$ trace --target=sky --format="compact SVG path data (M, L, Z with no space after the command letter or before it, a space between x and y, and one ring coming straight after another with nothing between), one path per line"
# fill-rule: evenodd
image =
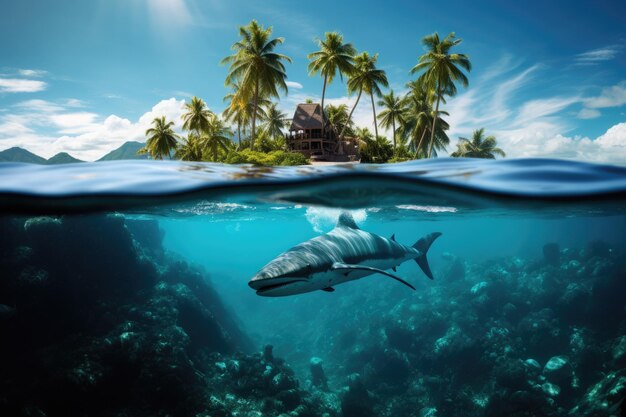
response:
M307 54L317 49L315 40L329 31L338 31L360 51L379 54L378 66L386 71L392 89L401 95L407 82L417 77L409 72L424 51L421 38L436 31L442 36L454 31L463 41L455 49L470 56L469 88L463 88L441 108L449 113L451 144L447 152L454 152L458 137L469 137L474 129L485 127L486 133L494 135L509 157L554 157L626 165L626 3L622 0L568 1L530 0L522 2L494 0L429 2L419 0L377 2L320 0L316 2L220 0L0 0L0 151L17 145L47 158L63 150L80 159L95 160L129 140L145 141L145 131L155 117L164 115L181 127L182 105L195 95L204 99L211 110L221 113L228 90L223 83L229 68L220 64L238 37L238 28L253 19L273 28L273 35L285 39L278 51L293 58L287 68L289 92L280 98L280 107L291 117L297 103L321 97L322 77L307 74ZM355 97L348 96L345 83L338 78L327 88L327 103L354 103ZM373 128L371 103L363 98L353 115L358 125Z

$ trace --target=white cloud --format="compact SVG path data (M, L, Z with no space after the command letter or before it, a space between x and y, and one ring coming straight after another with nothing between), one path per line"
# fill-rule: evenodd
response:
M521 129L494 131L500 145L507 153L507 157L548 157L570 159L593 162L626 165L626 123L620 123L610 128L605 133L594 140L587 137L570 137L562 135L563 127L557 124L548 122L535 122Z
M18 69L18 74L25 77L41 77L45 76L49 73L48 72L43 70L23 69Z
M590 98L585 101L585 106L591 108L600 108L617 107L626 104L626 80L616 85L603 89L600 96Z
M525 89L531 80L530 75L541 69L541 66L534 66L524 71L511 74L506 67L502 65L502 72L498 74L497 68L490 71L490 78L479 79L478 83L469 90L450 100L444 108L452 114L447 118L451 126L448 135L452 141L447 151L455 151L458 136L468 137L475 128L486 127L488 134L494 134L498 140L499 146L507 153L507 157L550 157L626 165L626 124L622 123L614 126L597 139L567 135L574 127L573 118L565 116L564 111L573 106L582 104L583 108L574 113L578 119L591 119L601 116L597 108L618 106L626 103L626 83L603 89L599 97L565 96L540 97L518 103L510 92L519 91L516 97L525 96Z
M22 113L0 115L0 148L5 149L14 146L20 146L46 158L63 151L83 160L95 160L128 140L145 141L145 132L150 126L154 118L164 116L175 123L175 128L180 129L181 123L180 118L184 111L184 100L171 99L159 101L150 111L144 113L136 123L116 115L111 115L102 120L97 114L88 112L76 112L65 106L41 100L32 100L20 103L16 108ZM52 133L40 133L48 129Z
M578 66L579 65L596 65L602 62L607 61L614 59L619 52L620 48L616 45L612 45L588 51L577 55L575 59Z
M36 80L21 79L11 78L0 78L0 93L14 93L29 92L29 93L42 91L46 89L47 85L45 82Z
M577 97L553 97L553 98L530 100L523 104L519 110L517 117L513 121L513 125L524 125L545 117L553 115L576 103L581 101L581 99Z
M30 100L22 101L15 106L27 112L53 113L63 111L64 107L49 101L38 99L32 99Z
M297 82L293 81L286 81L287 88L288 87L294 89L298 89L298 90L303 88L303 85Z
M71 113L55 114L50 116L50 121L58 128L60 133L69 134L87 133L95 127L95 122L98 115L94 113L84 112Z
M71 98L66 100L65 105L69 107L74 107L76 108L85 107L85 102L81 100L73 98Z
M601 116L601 113L597 110L594 109L582 108L577 115L577 118L582 119L593 119Z

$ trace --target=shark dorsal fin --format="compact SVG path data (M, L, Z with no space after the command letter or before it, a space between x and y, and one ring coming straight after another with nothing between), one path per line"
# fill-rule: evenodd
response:
M396 241L395 237L395 233L394 235L393 233L390 239L390 240L395 242Z
M355 229L359 229L351 214L347 212L342 212L338 218L337 227L341 226L350 228Z

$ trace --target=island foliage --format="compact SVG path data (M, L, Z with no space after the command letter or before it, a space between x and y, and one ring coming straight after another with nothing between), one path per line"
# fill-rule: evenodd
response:
M357 138L361 162L382 163L436 157L450 146L448 114L444 109L448 99L456 96L459 86L468 87L471 62L467 55L456 51L462 40L452 32L442 39L436 32L421 39L425 50L409 73L417 78L407 81L405 94L396 94L389 86L386 72L378 66L379 54L359 51L338 32L328 32L315 41L318 49L308 55L310 76L322 76L321 102L323 123L331 123L342 141L346 137ZM279 52L286 39L274 36L272 27L265 27L254 20L239 29L239 38L232 46L232 53L220 62L229 67L225 85L229 90L223 100L228 104L221 114L214 113L201 98L194 97L185 106L185 112L182 116L182 136L174 131L174 122L162 117L155 118L152 127L146 131L147 143L139 152L154 159L173 158L181 160L263 165L301 165L309 163L304 155L288 150L284 132L290 127L290 120L277 101L282 94L288 94L287 67L292 58ZM478 128L470 139L459 138L456 152L450 153L452 157L493 158L506 156L493 135L484 137L484 128ZM327 86L338 79L346 84L348 95L356 97L353 106L325 104ZM374 133L366 127L356 125L353 117L356 107L368 100L372 110ZM380 134L379 126L390 133L390 139Z

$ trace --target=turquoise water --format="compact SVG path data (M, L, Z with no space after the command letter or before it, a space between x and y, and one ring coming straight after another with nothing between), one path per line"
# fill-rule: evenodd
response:
M170 162L119 162L43 167L19 164L0 164L0 299L1 309L0 415L401 416L623 416L626 379L626 169L552 160L475 161L445 159L394 165L281 168L256 168ZM296 245L334 230L341 212L351 215L360 229L409 247L431 232L443 233L426 253L435 279L431 281L411 258L388 272L407 281L415 291L378 272L322 291L282 297L260 297L247 283L270 261Z

